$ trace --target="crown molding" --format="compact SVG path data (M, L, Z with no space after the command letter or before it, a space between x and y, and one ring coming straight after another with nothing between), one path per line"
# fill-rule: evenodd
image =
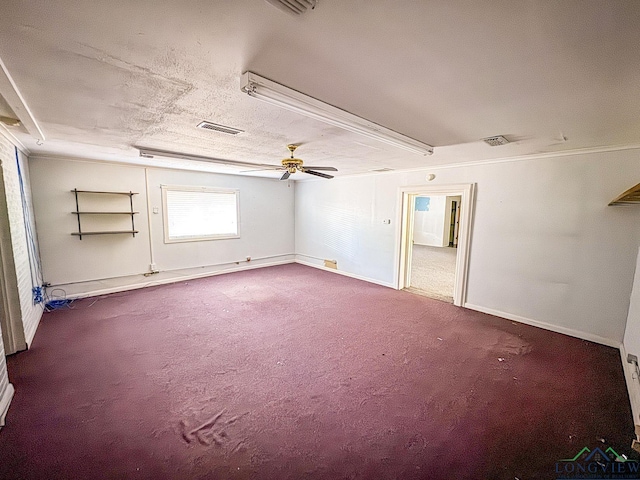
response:
M8 130L6 126L0 123L0 134L17 147L24 155L28 156L32 155L31 154L30 150L26 148L22 142L10 131Z
M436 164L406 169L395 169L383 172L369 172L349 174L336 176L335 180L360 177L377 176L401 173L401 174L435 170L441 170L464 167L517 162L530 160L554 158L603 153L618 151L633 150L640 149L640 144L627 144L625 145L618 145L583 148L552 152L528 154L509 157L497 158L447 164ZM305 182L316 181L316 179L311 178L297 181Z

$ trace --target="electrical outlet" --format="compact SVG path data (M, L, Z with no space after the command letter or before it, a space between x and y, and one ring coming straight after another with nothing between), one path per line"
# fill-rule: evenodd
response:
M390 224L391 222L391 220L389 219L384 219L383 222L383 224Z

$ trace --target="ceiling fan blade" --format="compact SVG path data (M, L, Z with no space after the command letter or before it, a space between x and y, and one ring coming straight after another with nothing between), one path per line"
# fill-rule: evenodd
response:
M334 178L332 175L330 175L314 171L304 168L300 170L305 173L329 179Z
M338 171L337 168L333 167L321 167L309 166L305 166L306 169L309 169L323 171Z
M289 178L290 176L290 172L288 171L286 171L282 176L280 179L281 180L285 180Z

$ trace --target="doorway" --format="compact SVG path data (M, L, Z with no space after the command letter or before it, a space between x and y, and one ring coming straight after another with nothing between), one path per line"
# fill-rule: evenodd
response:
M408 269L408 281L405 288L413 292L453 304L453 296L457 255L456 253L460 205L461 196L433 195L417 195L413 200L413 236L409 242L411 262Z
M474 190L474 184L401 187L399 194L399 210L401 214L399 225L397 252L398 263L396 272L397 288L412 290L460 306L464 305L466 298L466 287Z
M18 283L13 255L10 232L10 224L4 186L4 172L0 168L0 231L8 233L0 236L0 327L5 356L26 349L18 292Z

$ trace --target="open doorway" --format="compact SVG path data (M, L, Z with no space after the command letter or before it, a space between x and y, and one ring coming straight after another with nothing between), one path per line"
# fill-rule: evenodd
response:
M404 287L416 293L447 302L453 304L453 298L457 253L461 196L433 195L417 195L413 200L413 225L411 230L413 235L409 243L412 250L410 254L411 264L408 270L408 282Z
M406 289L461 306L465 303L466 295L466 283L474 185L430 186L401 187L399 198L401 215L398 253L397 284L399 289Z

